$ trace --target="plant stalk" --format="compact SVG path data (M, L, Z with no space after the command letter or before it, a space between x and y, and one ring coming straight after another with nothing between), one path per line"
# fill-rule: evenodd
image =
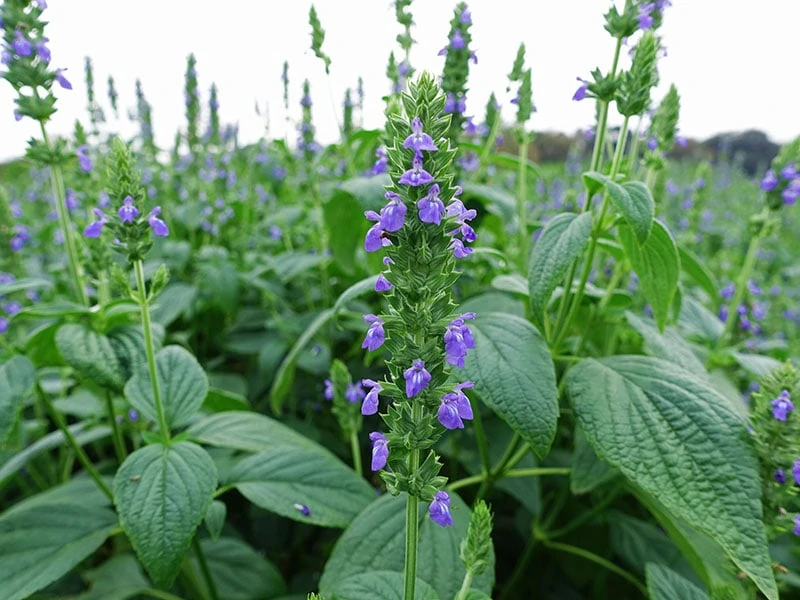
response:
M415 596L419 518L419 498L408 493L407 497L406 518L405 552L403 600L414 600ZM420 448L414 448L410 453L408 460L409 472L413 474L419 470L420 456ZM422 406L418 400L413 404L412 413L415 422L419 422L422 416Z

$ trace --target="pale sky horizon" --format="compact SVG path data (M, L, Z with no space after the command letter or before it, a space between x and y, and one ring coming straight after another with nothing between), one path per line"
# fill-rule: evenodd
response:
M223 5L186 0L158 1L48 0L47 29L54 67L66 67L73 91L57 89L59 111L47 128L54 134L69 135L76 119L88 124L83 64L85 55L93 59L96 96L110 119L106 80L112 73L119 95L121 121L104 127L130 136L137 128L126 116L135 103L134 82L139 77L152 108L156 144L170 148L176 131L184 124L183 84L187 55L195 52L204 114L211 82L218 84L222 123L238 123L242 143L258 140L264 132L264 121L254 113L254 103L270 105L270 137L283 138L286 132L280 76L284 59L289 61L291 119L298 120L302 80L310 79L318 138L326 143L338 137L336 119L346 87L355 88L359 74L365 79L365 127L378 128L384 123L382 97L390 88L384 72L391 49L399 53L395 37L400 33L391 0L318 0L314 2L326 33L324 49L332 59L330 84L321 63L310 50L309 0L286 2L236 0ZM719 132L761 129L777 142L785 143L800 133L800 116L794 96L796 78L790 77L795 25L800 21L800 6L788 0L764 0L757 11L745 0L675 0L667 10L661 31L668 54L660 63L660 84L653 97L659 101L671 83L677 84L682 104L680 133L701 140ZM586 77L593 68L609 69L614 42L603 28L603 15L611 5L610 0L550 0L524 3L514 0L471 0L473 46L480 62L471 67L466 113L481 118L490 92L494 91L504 107L504 118L512 121L515 108L508 103L514 92L506 93L507 77L520 41L527 46L526 62L532 69L534 101L538 110L529 123L530 129L572 132L593 124L593 102L571 102L578 76ZM411 61L415 69L440 74L444 59L436 54L445 44L456 1L417 0L410 6L415 20ZM8 83L0 80L0 161L23 155L27 139L39 133L35 121L14 121L14 91Z

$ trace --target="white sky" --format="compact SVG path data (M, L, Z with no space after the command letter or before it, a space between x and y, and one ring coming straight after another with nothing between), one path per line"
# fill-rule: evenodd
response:
M323 66L310 50L309 0L229 0L221 4L205 0L49 0L46 14L54 67L67 67L74 91L58 90L59 110L49 128L56 133L69 133L76 118L86 122L83 56L93 57L97 95L107 110L106 78L114 74L123 115L134 105L134 81L139 76L152 107L157 144L169 146L183 121L183 79L186 55L196 53L203 103L211 82L218 83L222 122L240 122L240 140L253 141L263 133L263 122L254 113L254 101L269 102L272 136L284 137L281 73L283 60L288 60L293 118L297 118L302 79L310 78L318 137L329 142L338 132ZM779 142L788 141L800 131L796 94L800 88L791 57L796 55L796 28L800 18L800 6L793 0L763 0L757 4L748 0L674 0L666 15L662 32L669 56L661 61L659 97L673 81L682 96L681 133L693 137L705 137L721 131L759 128ZM594 114L592 102L572 103L577 76L586 76L596 66L608 69L614 44L601 25L610 0L471 0L473 44L480 62L471 70L467 113L481 115L490 91L495 91L512 119L513 111L505 94L506 78L520 41L527 45L527 64L533 68L534 101L538 109L531 122L532 129L572 132L591 123ZM389 52L396 47L395 36L400 32L390 0L319 0L315 3L326 34L324 49L332 58L332 89L338 111L345 87L355 86L359 74L365 79L367 127L380 127L383 121L381 96L389 89L384 73ZM440 74L444 59L436 54L445 44L455 1L417 0L410 7L415 17L413 66ZM23 153L27 139L37 134L35 124L27 119L18 124L13 117L13 89L0 79L0 161ZM125 116L114 128L128 134L134 129Z

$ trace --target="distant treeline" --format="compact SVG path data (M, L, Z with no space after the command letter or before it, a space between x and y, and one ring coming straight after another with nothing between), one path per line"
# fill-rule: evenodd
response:
M743 132L720 133L704 141L688 139L685 146L677 146L667 155L674 160L698 161L705 160L715 163L722 161L732 161L739 165L748 175L755 176L761 174L776 155L780 146L770 140L765 133L757 130L750 130ZM588 156L591 152L591 140L585 140L580 131L571 136L560 132L541 132L536 134L530 149L529 159L538 163L561 162L566 160L571 150L582 147L584 154ZM513 133L509 132L504 141L504 150L516 154L517 146Z

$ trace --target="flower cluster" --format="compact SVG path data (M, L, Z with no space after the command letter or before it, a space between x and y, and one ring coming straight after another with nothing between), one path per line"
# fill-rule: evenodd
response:
M446 56L442 77L442 88L446 95L446 102L443 111L452 115L449 137L451 143L455 144L462 129L465 117L466 105L465 99L470 62L477 63L477 55L469 48L472 40L470 29L472 22L471 14L466 4L462 1L456 7L454 16L450 23L450 30L448 38L448 43L438 54Z
M451 117L444 110L446 99L427 73L410 86L410 93L402 98L409 118L391 116L387 126L393 142L387 149L387 170L393 181L385 193L387 203L379 212L367 211L364 216L373 223L363 243L367 252L384 251L383 263L388 269L379 275L375 289L385 293L389 311L382 315L365 314L368 329L361 347L369 351L385 349L391 353L387 381L361 380L367 390L361 406L362 415L374 415L380 410L380 394L389 398L387 413L381 415L390 430L385 434L376 431L369 436L373 444L372 465L374 470L388 468L380 474L392 493L407 492L412 496L430 501L430 516L439 525L450 525L449 496L441 489L445 479L437 475L441 466L431 448L443 431L462 428L474 416L466 391L473 387L472 382L451 383L450 367L463 367L468 350L476 346L468 322L476 317L473 313L455 314L450 292L458 274L454 272L456 261L472 252L467 245L477 237L469 223L477 214L458 198L461 189L453 185L453 152L447 138ZM420 465L420 451L429 452Z
M779 192L784 205L795 205L800 194L800 171L798 171L794 163L789 163L776 174L774 169L769 169L761 180L760 187L764 192L771 192L775 191Z

